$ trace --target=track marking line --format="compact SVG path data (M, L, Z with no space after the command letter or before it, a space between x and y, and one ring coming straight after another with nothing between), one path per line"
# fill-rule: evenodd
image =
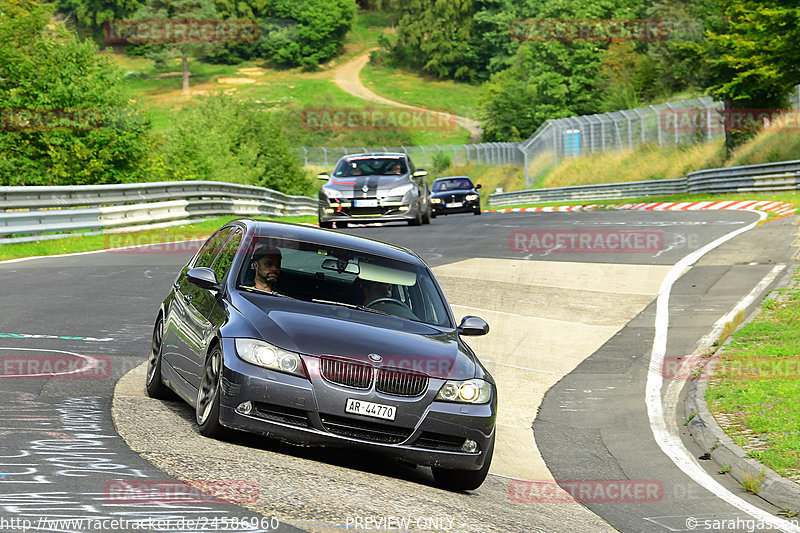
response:
M652 433L661 450L688 476L719 499L780 531L800 533L800 527L760 509L730 492L705 471L684 446L671 418L668 425L661 396L663 385L662 364L666 353L669 322L669 300L671 289L684 269L694 264L704 255L737 236L753 228L766 218L766 213L756 212L759 216L759 220L723 236L684 257L672 267L662 282L657 301L654 339L646 385L646 395L645 399Z

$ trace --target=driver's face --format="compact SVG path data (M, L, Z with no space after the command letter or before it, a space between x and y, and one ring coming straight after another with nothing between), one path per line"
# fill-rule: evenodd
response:
M270 284L274 283L280 272L280 259L273 256L264 256L255 262L257 278L264 283Z
M381 298L391 297L392 294L391 285L383 283L374 282L367 284L364 288L364 297L365 295L364 303L368 303L376 299Z

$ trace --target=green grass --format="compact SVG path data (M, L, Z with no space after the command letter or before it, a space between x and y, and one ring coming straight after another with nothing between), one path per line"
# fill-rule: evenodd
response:
M712 412L728 415L730 422L724 429L738 442L746 442L742 435L749 430L761 444L757 450L751 450L750 455L784 476L800 476L800 370L800 356L797 349L800 344L800 291L796 284L800 283L800 273L796 272L793 278L794 285L782 291L782 298L763 309L757 318L734 333L732 341L720 355L720 368L725 369L713 377L706 394L706 399ZM754 360L769 367L772 371L755 372ZM759 479L753 478L751 486L757 488Z
M0 244L0 260L5 260L37 256L45 256L90 251L141 244L149 244L206 238L225 223L241 217L223 217L176 227L99 235L88 235L21 243ZM316 217L312 216L288 217L268 220L276 220L299 223L307 223L316 222Z
M481 89L479 85L438 80L421 76L415 73L385 66L369 64L362 70L361 77L363 84L383 97L399 102L411 105L448 112L469 118L478 119L478 101Z

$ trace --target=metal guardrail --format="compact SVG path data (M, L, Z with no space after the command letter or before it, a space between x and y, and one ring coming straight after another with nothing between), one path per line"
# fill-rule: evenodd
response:
M81 186L34 186L0 187L0 243L25 242L66 236L75 231L98 233L115 228L164 224L211 216L237 215L246 216L290 216L313 215L317 214L318 200L309 197L288 195L270 189L219 182L197 181L159 182L135 184Z
M539 189L489 194L489 206L517 205L550 202L573 201L589 201L631 198L690 193L720 193L767 192L793 190L800 190L800 160L783 162L704 170L691 173L683 178L664 180L657 180Z

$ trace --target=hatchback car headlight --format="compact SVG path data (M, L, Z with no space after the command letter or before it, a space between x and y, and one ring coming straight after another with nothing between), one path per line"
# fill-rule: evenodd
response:
M243 338L236 338L235 343L237 353L241 359L249 363L280 372L296 375L301 377L305 377L302 362L298 354L277 347L266 342L253 339Z
M337 199L342 197L342 192L337 189L332 188L328 187L323 187L321 190L326 196L329 199Z
M466 195L465 199L467 200L465 201L473 201L478 199L478 195L474 194L469 194L471 195Z
M393 188L388 192L388 196L401 196L405 194L413 189L413 183L408 183L403 185Z
M442 202L440 198L432 198L430 199L431 203L438 204Z
M464 381L454 381L450 380L445 383L440 390L436 399L445 401L462 403L483 404L490 401L492 388L491 384L481 379L471 379Z

